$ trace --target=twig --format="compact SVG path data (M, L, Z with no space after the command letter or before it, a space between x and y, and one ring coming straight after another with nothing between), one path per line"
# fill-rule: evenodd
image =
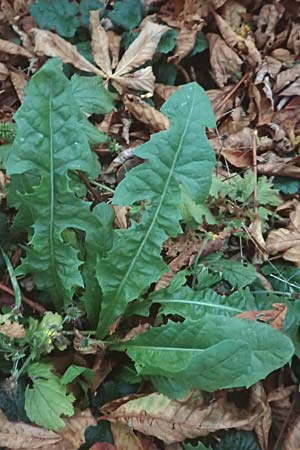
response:
M249 73L246 73L241 79L234 87L224 98L216 107L215 109L216 111L222 107L227 101L237 90L244 82L249 76Z
M95 202L98 203L101 201L100 197L95 191L91 185L91 184L84 174L80 171L78 171L76 172L78 176L85 184L87 188L92 195L94 199Z
M22 294L22 301L29 306L29 307L43 315L44 314L45 314L47 310L41 305L29 299ZM0 290L14 297L15 295L13 291L13 290L8 287L7 287L1 283L0 284Z

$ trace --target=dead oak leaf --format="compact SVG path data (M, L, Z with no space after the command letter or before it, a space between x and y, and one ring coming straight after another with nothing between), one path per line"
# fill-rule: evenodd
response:
M274 328L280 331L282 330L283 324L288 310L286 305L281 303L275 303L271 306L273 306L274 310L248 311L244 312L235 316L236 318L254 320L262 321L270 324Z

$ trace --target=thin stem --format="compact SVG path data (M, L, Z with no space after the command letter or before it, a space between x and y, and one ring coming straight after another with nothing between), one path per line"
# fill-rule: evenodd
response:
M47 310L41 305L29 299L22 294L22 301L29 306L29 307L43 315ZM11 289L0 283L0 290L14 297L15 295L12 289Z
M105 185L95 181L91 181L90 183L99 187L102 188L102 189L114 194L115 192L115 190L110 188Z

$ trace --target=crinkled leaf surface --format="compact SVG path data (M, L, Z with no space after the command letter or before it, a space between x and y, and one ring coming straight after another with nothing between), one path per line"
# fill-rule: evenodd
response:
M37 0L36 2L30 5L30 13L40 28L57 31L58 34L65 37L73 37L80 23L78 16L79 10L79 5L75 2L71 2L68 0Z
M208 391L213 391L218 389L243 386L249 386L264 378L271 372L287 363L293 355L294 348L290 339L266 324L207 314L202 318L196 321L188 320L182 323L176 323L170 322L164 326L152 329L125 343L114 345L114 349L127 349L127 353L134 360L139 373L146 375L159 375L180 380L182 388L195 388Z
M126 30L131 30L138 26L142 19L142 5L140 0L118 0L114 3L114 7L113 12L109 13L109 17L115 25L122 28Z
M112 111L114 107L114 97L116 97L104 88L102 79L99 77L84 77L76 74L71 78L71 82L72 92L74 97L78 105L83 112L90 114L104 114L108 113Z
M213 270L222 272L224 279L229 282L232 286L242 288L250 284L255 281L256 277L256 271L254 267L250 263L245 266L240 262L222 259L215 261L211 262L209 267Z
M131 170L118 186L113 201L116 205L130 205L142 200L146 201L146 208L139 223L133 222L128 230L117 230L114 234L113 248L104 259L99 257L97 265L97 277L104 295L98 330L98 336L105 336L109 326L125 310L127 303L136 298L153 282L157 280L167 269L160 256L161 245L168 235L175 236L181 232L180 222L181 216L178 206L180 201L181 184L192 199L204 200L210 188L212 169L215 162L215 156L206 137L204 126L215 127L215 121L209 100L202 88L197 83L190 83L180 88L162 107L162 112L169 118L171 123L168 130L152 135L151 140L137 149L135 155L148 161Z
M61 63L55 59L50 61L32 78L27 90L27 96L15 116L17 127L17 135L5 168L14 183L17 176L21 191L15 189L15 195L11 195L11 205L19 207L19 211L15 221L33 227L33 234L27 249L27 257L18 269L18 274L33 272L38 289L48 289L57 308L70 303L76 286L83 286L83 281L79 269L82 262L79 257L77 246L64 239L63 232L69 228L79 229L86 232L86 241L91 236L98 221L94 213L90 213L90 205L79 198L74 194L82 185L81 180L75 181L76 177L72 181L71 187L70 173L80 169L93 177L100 171L95 157L90 150L87 138L80 125L80 120L83 115L73 97L70 83L63 73Z
M25 394L25 409L28 416L31 421L43 427L56 431L64 427L66 425L60 416L63 415L70 416L74 414L74 410L72 404L74 400L74 396L71 394L67 394L66 388L60 381L51 371L51 366L46 364L36 363L29 366L27 370L27 374L31 378L33 385L31 389L28 385Z

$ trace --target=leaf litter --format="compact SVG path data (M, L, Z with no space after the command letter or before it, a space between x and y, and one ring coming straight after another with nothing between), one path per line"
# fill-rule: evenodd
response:
M1 0L0 74L2 85L0 93L1 184L0 243L8 253L17 275L1 266L0 301L0 446L6 449L48 448L75 450L84 444L86 448L144 449L149 448L227 448L225 442L268 450L278 449L295 450L299 447L299 302L299 172L300 21L297 6L288 1L264 2L177 0L131 2L87 0L60 3L66 14L60 14L59 2L15 0ZM41 145L25 112L30 104L30 89L45 91L41 69L47 58L60 58L65 73L79 89L73 95L56 64L57 87L64 85L65 98L75 127L81 148L79 165L61 153L53 135L55 157L69 166L67 175L56 169L48 198L60 232L51 238L57 249L47 267L47 250L41 259L38 233L46 229L42 212L30 204L38 200L42 209L47 185L42 169L34 176L26 166L30 158L40 162L32 151L14 157L14 113L23 105L16 117L17 127L24 118L26 140L37 139L32 145ZM195 81L204 88L213 108L217 129L199 90L198 122L208 132L188 152L181 130L185 102L189 100L189 92L181 87ZM185 148L173 162L174 176L161 195L159 178L167 180L172 146L177 146L176 131ZM63 397L60 411L56 413L49 400L39 413L38 389L45 393L50 388ZM68 250L73 265L65 283L60 252ZM97 78L98 98L91 107L93 92L80 77ZM265 342L265 349L245 337L253 327ZM60 381L75 359L75 371L66 387ZM64 369L55 361L53 350L66 352ZM212 145L217 161L211 183L209 176ZM15 308L16 284L22 288L22 308ZM27 241L27 262L19 264L18 247L24 251ZM157 252L146 240L154 229ZM72 204L68 218L59 218L60 211ZM58 188L66 194L53 202L52 193ZM197 167L197 155L202 146L206 151ZM44 301L39 289L50 292L50 300ZM232 339L230 326L242 322ZM208 333L199 340L195 325ZM61 318L49 315L54 303ZM185 122L192 136L197 124ZM140 244L141 235L149 247L148 254ZM53 431L56 423L65 423L64 429ZM67 401L76 397L76 412ZM87 139L92 149L93 159L87 154ZM152 144L158 143L155 157L148 141ZM40 109L38 94L32 106ZM99 232L104 233L104 242L99 244ZM231 367L225 365L222 356L232 362ZM208 174L207 187L203 181L203 173ZM35 312L47 313L42 320ZM176 353L174 343L184 351ZM134 265L130 259L135 251Z

